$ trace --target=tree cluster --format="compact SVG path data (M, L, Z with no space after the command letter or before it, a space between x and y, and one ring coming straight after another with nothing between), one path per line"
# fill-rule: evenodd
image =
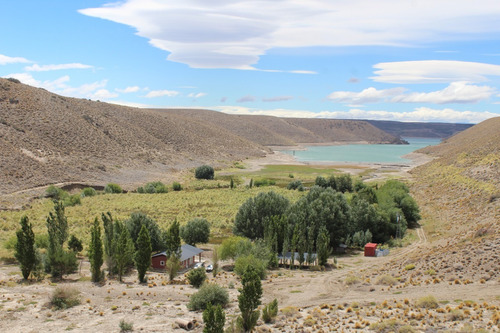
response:
M349 175L328 178L318 177L315 185L308 193L292 204L284 197L274 192L261 193L243 203L235 217L234 234L252 239L264 239L273 253L297 252L300 266L306 262L312 263L315 259L309 254L317 252L319 263L325 264L331 249L346 241L355 246L361 246L368 241L380 243L386 242L393 238L403 236L408 225L415 226L420 218L418 205L410 195L407 186L392 179L379 188L369 186L359 181L353 185Z

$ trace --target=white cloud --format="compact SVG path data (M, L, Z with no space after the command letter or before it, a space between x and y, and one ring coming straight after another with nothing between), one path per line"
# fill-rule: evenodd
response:
M291 96L275 96L277 97L263 98L262 101L265 102L275 102L288 101L293 99L295 97Z
M0 54L0 65L14 64L17 63L30 63L31 61L21 57L11 57L4 55Z
M432 103L436 104L457 103L475 103L489 98L497 92L495 88L488 86L484 86L472 85L467 82L453 82L442 90L427 93L421 92L405 93L406 89L402 87L382 90L378 90L372 87L365 89L360 92L342 91L334 92L327 96L328 99L337 102L360 105L368 103L386 102L401 103Z
M155 90L151 91L143 97L150 98L162 97L165 96L170 97L174 97L179 95L179 92L175 91L167 90Z
M203 97L207 95L207 93L199 92L201 93L192 93L188 94L188 97L198 99L196 98L200 98Z
M110 92L106 89L100 89L91 94L93 100L94 99L106 99L115 98L119 96L119 94Z
M478 4L467 0L432 0L408 1L380 0L376 1L360 0L343 1L317 0L302 1L294 0L236 0L232 1L218 0L211 1L201 0L126 0L95 8L81 9L81 14L109 20L136 28L138 35L148 39L151 45L169 52L168 60L184 63L196 68L223 68L252 69L262 55L271 48L295 48L300 47L374 45L417 45L461 39L469 40L499 33L500 27L497 23L500 11L497 0L481 0Z
M378 70L373 73L377 76L371 77L374 81L388 83L404 84L425 83L447 83L457 81L480 82L488 81L487 76L500 76L500 65L472 62L441 60L427 60L423 61L412 61L377 63L373 67Z
M327 97L328 99L337 102L354 104L353 103L365 104L363 103L372 103L379 102L385 100L389 97L397 96L403 93L406 89L401 87L389 89L382 90L378 90L374 87L370 87L359 92L339 91L331 93Z
M268 115L280 117L305 118L353 119L389 120L407 122L438 122L461 123L478 123L489 118L500 116L500 113L494 113L486 111L479 112L473 111L459 111L448 108L442 109L435 109L423 107L417 108L411 111L403 112L394 112L378 110L369 110L351 109L347 111L329 111L313 112L305 110L275 109L269 109L265 110L238 106L217 106L217 107L208 108L230 114Z
M130 86L123 89L114 89L118 92L123 93L132 93L140 91L140 87L138 86Z
M495 93L496 89L488 86L483 86L471 85L466 82L452 82L449 86L442 90L428 93L412 93L395 97L390 101L395 102L424 103L433 103L437 104L454 103L475 103L490 98Z
M72 69L89 69L94 68L93 66L77 63L70 63L68 64L61 64L43 65L41 66L37 64L30 66L25 67L26 72L27 71L33 71L37 72L46 71L65 70Z
M9 74L4 77L10 77L15 78L25 84L36 87L43 88L49 91L55 92L60 89L63 89L67 87L66 83L70 81L70 77L66 75L61 77L54 80L40 81L35 79L31 74L27 73L17 73L13 74Z

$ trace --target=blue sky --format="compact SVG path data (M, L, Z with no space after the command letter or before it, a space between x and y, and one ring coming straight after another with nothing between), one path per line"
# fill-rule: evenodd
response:
M500 5L497 0L409 0L405 1L383 0L182 0L128 0L116 2L93 0L7 0L1 2L0 77L16 77L23 82L63 95L142 107L176 107L205 108L236 114L263 114L287 117L309 117L476 123L500 114Z

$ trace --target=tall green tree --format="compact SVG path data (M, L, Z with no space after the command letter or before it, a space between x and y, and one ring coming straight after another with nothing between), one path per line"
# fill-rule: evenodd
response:
M181 231L179 223L176 218L173 223L169 227L165 235L165 240L167 257L170 257L172 255L180 259L181 253Z
M198 243L206 243L209 241L210 231L210 223L206 219L202 218L195 218L190 220L187 224L180 228L180 232L182 239L188 244L194 246Z
M76 254L72 251L65 251L63 246L68 237L68 226L67 219L65 215L64 206L62 202L55 202L54 209L54 214L50 211L46 224L48 232L49 244L47 254L47 268L50 272L53 278L61 278L62 276L75 270L77 266Z
M203 331L203 333L224 333L225 318L225 314L220 304L214 306L210 303L208 303L206 308L203 313L203 320L205 324Z
M129 231L131 237L135 244L137 250L137 241L139 233L143 225L147 228L151 242L153 252L154 251L162 251L165 249L164 238L162 233L158 225L154 220L143 213L136 213L131 213L131 216L125 223Z
M260 313L257 309L261 303L262 291L262 287L259 275L253 266L248 266L242 278L242 288L239 290L238 303L241 314L238 318L238 322L245 332L251 332L255 326L259 317Z
M36 253L35 240L35 236L32 229L32 226L27 216L23 216L20 221L21 229L16 232L17 240L15 247L15 257L19 263L23 277L26 281L29 278L31 271L35 268L37 260Z
M110 212L105 213L101 213L101 219L103 223L104 235L104 256L109 275L113 275L115 271L114 252L115 246L114 241L116 237L114 230L114 224L112 216ZM120 235L118 232L118 237Z
M120 282L122 281L122 277L124 274L128 266L133 263L134 245L132 240L126 228L122 228L121 232L119 236L113 244L114 245L113 256L113 262Z
M145 283L147 279L145 277L147 269L151 266L151 256L152 250L151 241L148 230L144 224L139 233L136 243L136 250L135 254L134 259L138 274L139 281L142 283Z
M101 267L103 263L103 246L101 238L101 229L98 218L96 217L93 224L91 231L91 239L88 252L89 259L91 267L92 282L97 282L101 281L103 275L101 271Z
M250 198L242 204L237 213L235 219L234 231L235 235L244 236L251 239L264 238L265 223L271 216L281 216L285 214L290 204L288 199L283 196L272 191L268 192L261 192L255 198Z
M329 246L330 240L330 236L328 235L328 231L326 227L322 226L319 231L319 233L317 241L317 251L318 263L323 266L326 265L328 258L330 254L330 250Z

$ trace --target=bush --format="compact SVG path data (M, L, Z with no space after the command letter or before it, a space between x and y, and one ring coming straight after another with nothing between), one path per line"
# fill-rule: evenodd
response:
M243 276L244 272L246 271L247 267L252 266L256 270L258 275L261 279L265 279L266 275L266 270L267 264L266 260L261 259L257 258L252 254L248 255L243 255L238 257L235 262L234 269L235 273L239 275L239 276Z
M357 277L353 275L349 275L345 278L344 283L347 285L351 285L355 284L360 283L360 279Z
M81 204L81 199L80 195L76 194L73 195L65 197L63 203L65 207L70 207Z
M151 194L158 193L167 193L168 191L167 187L161 182L157 181L156 182L152 182L148 183L143 187L139 187L137 190L138 193L147 193Z
M51 299L51 304L57 309L66 309L80 304L80 296L79 298L80 292L76 288L64 286L56 288L53 293Z
M271 186L276 185L276 182L274 180L266 179L260 179L253 182L253 185L257 187L267 186Z
M265 306L262 310L262 319L263 319L265 323L269 323L277 316L278 310L278 302L275 298L272 302Z
M172 185L173 190L176 191L181 191L182 189L182 187L180 183L176 182L175 181Z
M203 179L210 180L214 179L214 168L208 165L203 165L201 166L196 168L195 171L195 178L198 179Z
M397 283L397 280L393 277L389 275L384 275L380 277L377 280L376 284L383 285L391 285L391 286Z
M68 242L68 246L73 252L77 253L82 251L83 250L83 246L81 241L74 235L71 235L71 236Z
M38 234L36 235L35 236L35 243L37 248L40 249L47 249L49 245L49 239L48 234Z
M122 319L119 324L120 330L120 332L128 332L133 331L133 323L126 322L124 319Z
M68 193L62 189L54 186L55 185L51 185L47 188L46 192L46 196L55 200L64 200L67 196L68 198Z
M122 187L121 189L120 185L114 183L110 183L106 185L105 189L105 193L113 193L111 194L121 193L123 192Z
M91 187L87 187L82 190L81 197L91 197L97 195L97 191L93 188Z
M204 267L200 267L192 270L187 274L187 278L190 284L196 288L198 288L203 284L207 277Z
M287 185L287 189L291 190L295 190L304 191L304 188L302 183L301 180L294 180Z
M435 297L431 295L427 295L429 296L425 296L418 299L416 303L416 306L420 308L435 309L439 306L439 305Z
M228 293L226 289L216 284L203 284L199 291L191 296L189 302L187 306L189 310L203 310L207 308L207 304L218 305L225 307L229 301L229 297Z
M405 270L407 270L407 271L415 269L415 265L413 264L409 264L405 266Z

